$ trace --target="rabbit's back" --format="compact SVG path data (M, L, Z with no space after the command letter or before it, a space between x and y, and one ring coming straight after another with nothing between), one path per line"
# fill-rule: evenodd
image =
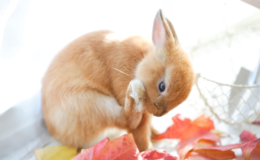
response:
M130 81L130 80L134 78L135 70L138 64L144 57L147 53L153 49L152 44L139 36L123 38L109 31L98 31L89 33L75 40L62 50L54 59L46 73L46 74L43 80L43 92L49 91L48 95L58 98L62 94L69 94L73 89L75 93L77 90L89 88L97 90L105 94L116 97L120 105L124 105L125 92ZM125 73L125 74L118 71L119 70ZM56 93L60 91L60 94Z

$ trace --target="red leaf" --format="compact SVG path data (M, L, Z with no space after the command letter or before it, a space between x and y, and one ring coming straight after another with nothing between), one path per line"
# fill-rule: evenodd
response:
M260 121L256 121L252 122L252 124L259 125L260 125Z
M220 146L211 146L207 147L195 148L194 151L205 150L213 150L226 151L238 148L242 147L241 146L240 144L230 144L232 145Z
M138 158L137 155L139 152L136 145L134 140L132 134L127 134L125 135L124 135L107 143L103 149L95 159L100 160L134 160Z
M236 157L233 151L229 150L225 151L213 150L198 150L200 151L195 151L198 153L207 157L213 158L217 160L224 160L234 158Z
M187 131L191 124L191 120L187 118L182 117L180 114L178 114L173 117L172 116L172 120L174 123L172 126L168 127L168 129L163 133L158 135L153 139L161 139L165 138L176 139L180 138L183 134Z
M182 117L180 114L178 114L172 118L174 124L167 129L166 132L165 132L161 134L154 138L157 139L169 138L172 139L185 139L191 137L195 135L199 135L209 131L209 130L214 129L214 124L212 120L208 118L203 115L199 117L195 120L192 123L190 119Z
M257 146L255 147L251 153L250 158L250 160L259 160L260 158L260 141L259 141Z
M137 157L139 152L136 145L132 135L131 134L127 134L111 141L110 142L107 138L90 148L84 151L84 150L78 155L74 158L72 160L120 160L137 160Z
M187 154L187 158L184 160L215 160L217 159L207 157L207 156L202 155L196 152L193 151Z
M188 154L186 160L224 160L234 158L236 157L233 151L229 150L225 151L213 150L201 150L199 151L193 151Z
M208 118L203 115L199 117L195 120L192 123L191 120L187 118L183 118L180 114L178 114L172 118L174 124L168 128L166 132L159 135L154 139L173 138L171 139L177 138L181 140L178 147L178 151L180 155L181 159L184 159L187 153L193 149L197 144L198 140L208 140L211 142L203 144L205 146L214 144L217 142L221 143L220 142L219 137L216 136L216 135L209 132L212 129L214 129L214 124L212 120Z
M178 152L180 156L181 159L185 159L187 153L191 151L191 150L195 148L196 144L201 140L207 140L213 142L219 142L220 144L220 140L219 137L214 134L210 132L206 132L208 133L205 133L201 135L197 135L193 137L191 137L188 139L181 140L178 147Z
M106 138L97 144L86 150L82 150L80 154L79 154L71 160L90 160L95 159L95 158L101 151L107 143L109 140L110 139Z
M240 139L242 143L244 143L255 140L258 138L250 132L246 130L244 130L240 135Z
M82 150L80 154L73 158L72 160L123 160L174 160L180 160L176 157L172 156L164 151L160 151L156 150L139 153L132 135L131 134L127 134L120 137L111 141L110 142L107 138L90 148L86 150Z
M242 151L245 158L245 160L255 160L259 159L260 155L260 138L243 144L241 146Z
M142 160L180 160L176 157L174 157L169 154L167 154L167 153L156 150L152 150L154 151L148 151L140 153L139 157L140 156L141 157L140 160L142 157Z
M193 151L187 154L187 159L190 160L209 160L207 159L214 160L221 160L235 158L235 155L233 151L230 150L237 148L240 148L240 144L232 144L234 145L218 146L212 146L197 148L193 149Z
M190 138L191 137L200 136L198 135L203 135L203 134L208 132L212 129L214 129L214 124L212 120L208 118L203 115L197 118L197 119L193 121L191 125L185 133L181 136L181 140Z

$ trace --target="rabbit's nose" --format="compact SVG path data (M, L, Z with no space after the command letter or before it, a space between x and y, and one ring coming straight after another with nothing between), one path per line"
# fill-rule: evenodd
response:
M166 110L162 110L164 111L153 114L154 116L159 117L160 117L166 114L168 112Z

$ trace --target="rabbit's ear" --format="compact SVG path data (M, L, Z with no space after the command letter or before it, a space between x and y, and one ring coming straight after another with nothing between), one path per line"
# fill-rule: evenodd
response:
M154 46L157 47L166 47L168 43L169 44L172 43L176 44L178 40L177 41L177 37L172 25L169 20L166 19L163 15L161 10L159 10L156 15L154 22L153 31L153 35L152 37Z
M173 26L171 22L166 18L167 22L168 25L172 34L175 44L178 45L179 43L177 35Z
M156 47L160 46L160 47L165 45L166 36L166 32L164 27L161 14L161 10L159 10L156 15L154 22L153 29L153 33L152 37L154 46Z

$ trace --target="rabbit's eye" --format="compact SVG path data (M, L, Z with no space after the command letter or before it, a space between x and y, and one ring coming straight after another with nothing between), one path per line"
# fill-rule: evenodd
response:
M163 92L165 89L165 85L164 81L159 84L159 88L160 92Z

